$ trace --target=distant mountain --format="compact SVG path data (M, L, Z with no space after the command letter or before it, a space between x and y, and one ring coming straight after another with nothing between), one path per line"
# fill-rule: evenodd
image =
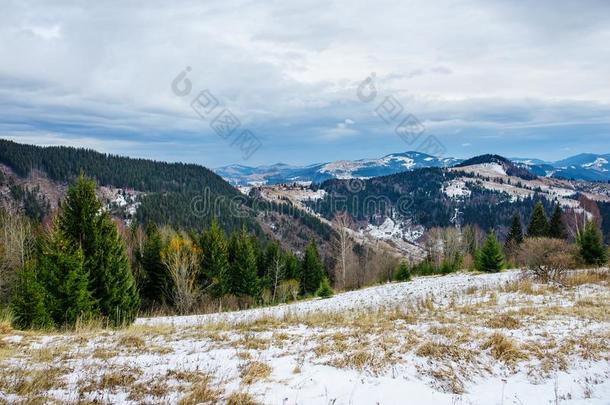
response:
M508 159L498 155L491 154L487 154L471 158L454 165L458 167L475 166L479 165L494 169L498 172L505 174L509 176L514 176L529 180L536 178L538 176L531 173L528 167L517 164Z
M513 159L513 161L522 165L527 166L532 173L541 176L568 179L592 181L601 181L603 182L610 181L610 154L600 154L584 153L554 162L546 162L535 159Z
M450 167L462 161L460 159L448 158L440 158L419 152L410 151L402 153L391 154L376 159L342 160L305 166L292 166L284 164L278 164L267 166L252 167L240 165L231 165L215 169L216 173L232 184L241 186L301 182L306 183L320 183L328 179L369 178L383 176L422 168L435 167Z
M285 183L320 183L329 179L370 178L394 174L417 169L435 167L449 167L457 165L474 164L472 159L438 158L421 152L409 151L409 152L390 154L377 159L342 160L305 166L294 166L282 163L255 167L239 165L231 165L218 168L213 171L233 185L238 186L269 185ZM581 154L555 162L549 162L534 158L504 158L497 155L483 155L474 159L494 159L513 175L521 177L533 175L543 177L606 182L610 180L610 154Z

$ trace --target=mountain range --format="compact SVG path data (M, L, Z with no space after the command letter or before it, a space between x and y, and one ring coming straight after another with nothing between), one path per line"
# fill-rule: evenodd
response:
M422 168L437 167L451 167L462 164L465 160L454 158L440 158L421 152L409 151L407 152L390 154L380 158L351 160L341 160L304 166L295 166L281 163L256 167L240 165L229 165L214 169L216 173L235 186L246 186L269 185L287 183L320 183L328 179L369 178L383 176ZM610 182L610 154L598 154L584 153L554 162L531 158L510 158L513 163L537 176L567 179Z

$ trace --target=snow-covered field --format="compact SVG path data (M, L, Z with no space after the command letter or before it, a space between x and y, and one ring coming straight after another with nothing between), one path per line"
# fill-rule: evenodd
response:
M130 328L118 331L95 329L56 334L26 333L0 328L0 403L29 399L36 403L116 403L341 404L610 404L610 293L608 273L576 273L564 287L539 285L520 279L516 270L501 273L481 275L467 274L417 278L407 283L394 283L336 295L331 299L302 301L294 304L229 313L176 317L141 318Z

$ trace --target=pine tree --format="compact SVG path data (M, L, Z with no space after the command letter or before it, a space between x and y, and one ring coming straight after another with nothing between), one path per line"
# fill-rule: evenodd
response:
M513 258L519 247L524 241L522 225L519 213L515 213L512 219L511 225L508 233L505 240L504 249L506 253L509 257Z
M93 257L97 247L96 243L98 219L103 206L98 200L95 193L96 187L94 182L81 174L74 185L68 188L65 200L62 205L58 225L64 236L70 239L78 246L82 248L86 261ZM91 270L87 264L87 270Z
M304 257L301 266L301 276L300 280L302 292L304 294L314 294L318 288L324 276L324 268L321 262L317 248L314 240L312 239L306 249Z
M394 279L397 281L409 281L411 278L411 276L408 265L405 261L401 261L395 273Z
M142 248L141 259L141 265L145 280L140 292L143 298L150 303L155 302L159 304L171 303L171 276L162 262L161 257L162 244L161 235L156 224L149 224L146 229L146 238Z
M227 241L224 233L220 228L214 219L211 226L203 235L200 242L202 251L200 287L209 288L213 296L217 297L221 297L229 292L230 287L229 258Z
M331 287L327 277L323 277L320 283L319 287L316 291L316 296L320 297L321 298L327 298L331 297L334 293L333 289Z
M285 269L284 272L284 279L289 280L300 280L300 266L298 258L291 252L287 252L284 256Z
M140 298L133 275L130 268L125 245L114 223L106 213L102 213L97 219L96 230L96 245L97 249L89 261L90 267L89 273L94 297L98 302L101 313L108 318L113 325L117 326L132 323L135 319L140 303Z
M567 239L567 233L565 225L563 219L563 213L559 203L555 204L555 208L549 224L549 231L548 236L552 238L561 239Z
M44 242L38 264L40 278L48 293L47 305L51 316L57 326L74 325L79 318L91 318L95 313L96 303L89 288L89 274L85 271L83 253L81 249L70 244L59 230L55 229Z
M16 282L12 294L10 306L13 317L12 323L15 328L22 329L34 328L35 329L42 329L51 328L54 323L47 309L47 304L46 300L47 292L38 279L36 270L32 264L28 263L25 267L18 272Z
M84 257L84 269L89 276L90 288L102 315L107 317L115 325L132 322L135 318L136 312L139 305L139 297L134 278L130 268L125 246L116 226L109 217L108 213L103 211L101 205L95 194L95 183L81 175L75 184L69 188L67 194L58 223L59 229L67 241L82 249Z
M582 259L587 265L595 265L599 266L607 264L608 258L608 253L603 243L602 233L597 225L594 221L588 221L583 231L577 235L577 243L579 248L579 252Z
M513 217L509 231L506 238L505 244L508 245L516 246L520 245L523 241L523 231L520 216L516 213Z
M230 246L230 274L229 292L237 296L243 297L244 296L257 297L259 290L259 282L257 274L257 263L255 253L250 238L245 229L242 229L241 233L232 235Z
M492 230L489 234L483 246L477 254L475 266L478 271L487 272L497 272L502 269L504 261L504 256L496 235Z
M548 220L543 206L541 202L538 202L535 207L530 220L527 231L527 237L544 237L548 236L549 228Z

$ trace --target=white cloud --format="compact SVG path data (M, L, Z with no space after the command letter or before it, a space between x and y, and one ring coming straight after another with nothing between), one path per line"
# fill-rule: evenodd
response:
M28 123L30 132L37 122L88 127L101 131L160 132L187 132L211 134L190 110L189 103L170 92L170 82L186 65L193 67L190 77L196 90L209 89L248 126L280 131L284 126L318 128L333 140L355 135L374 124L381 132L392 130L370 114L373 107L358 102L354 88L371 72L377 72L380 92L397 97L411 111L433 128L466 128L483 125L503 127L597 122L609 111L610 87L604 85L610 76L610 5L603 0L518 2L473 0L352 2L343 0L330 3L317 0L288 2L212 1L189 1L177 3L155 0L137 4L117 1L68 3L63 1L33 2L16 0L5 3L0 18L0 105L6 106L0 116L4 124Z

